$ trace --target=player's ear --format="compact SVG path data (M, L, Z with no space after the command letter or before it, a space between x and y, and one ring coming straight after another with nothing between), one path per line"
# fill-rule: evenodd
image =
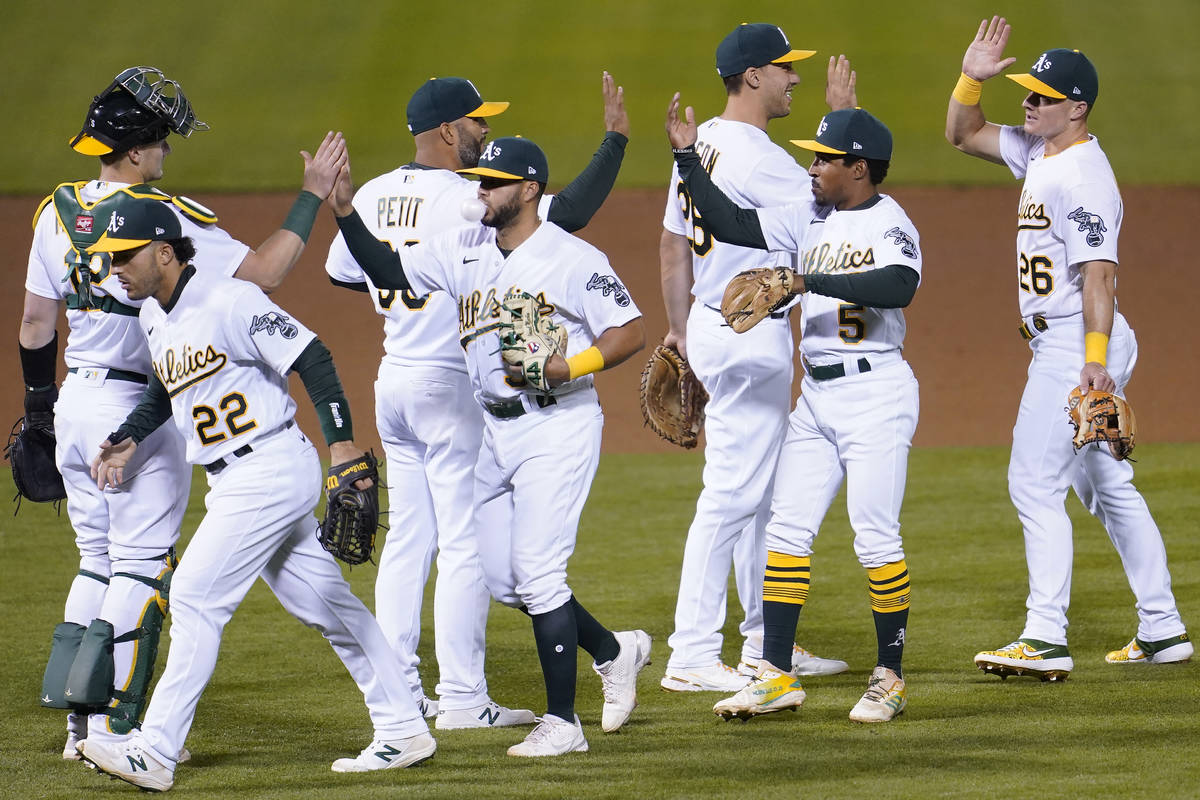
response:
M1086 119L1090 110L1090 106L1085 102L1075 102L1070 115L1071 121Z
M457 143L458 130L450 123L444 122L439 125L438 131L443 142L448 145L453 146Z
M755 67L749 67L743 74L742 78L746 85L753 89L757 89L761 82L761 75L759 69Z

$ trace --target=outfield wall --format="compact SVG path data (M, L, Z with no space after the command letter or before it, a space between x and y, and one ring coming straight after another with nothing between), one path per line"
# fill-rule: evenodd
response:
M921 234L924 263L923 283L906 315L908 326L906 353L920 382L922 412L914 444L921 446L967 446L1008 444L1030 351L1016 333L1017 309L1014 245L1017 188L965 189L897 187L893 193L909 213ZM1125 190L1126 217L1122 234L1118 300L1139 337L1140 357L1128 395L1135 407L1142 441L1200 441L1200 416L1183 400L1200 395L1192 315L1200 305L1200 284L1194 275L1190 242L1178 234L1200 219L1200 188L1140 188ZM372 383L381 353L382 325L364 295L330 286L323 269L325 253L336 229L330 216L323 212L301 261L276 296L281 305L315 329L332 350L358 423L360 443L374 444ZM666 329L659 282L658 247L665 190L618 190L582 235L605 251L644 312L649 343L660 340ZM15 340L23 293L24 261L31 235L28 221L38 197L0 198L0 233L17 254L0 287L0 320L9 320L10 346L0 348L0 373L13 376L13 386L0 397L0 421L19 416L21 407L20 371ZM606 414L605 448L610 453L672 450L642 426L636 393L645 353L597 378ZM201 201L217 210L230 233L252 244L260 242L284 219L293 194L199 196ZM319 426L298 380L292 382L303 428L315 434ZM1064 412L1063 435L1070 433Z

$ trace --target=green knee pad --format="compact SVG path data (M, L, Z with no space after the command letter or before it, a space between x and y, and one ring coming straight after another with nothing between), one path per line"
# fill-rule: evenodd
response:
M52 648L44 674L40 698L41 705L50 708L68 709L73 707L64 696L69 673L78 651L86 629L83 625L70 622L62 622L56 626L53 633Z
M74 660L66 679L64 697L73 706L107 706L111 697L114 674L113 653L114 637L112 624L99 618L93 620L84 633Z

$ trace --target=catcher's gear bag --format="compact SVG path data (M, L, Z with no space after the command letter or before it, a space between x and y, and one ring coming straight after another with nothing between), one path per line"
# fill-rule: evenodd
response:
M64 483L55 461L55 438L52 425L30 424L28 416L18 419L13 425L5 451L5 458L9 460L18 496L34 502L60 501L66 497Z
M376 458L369 452L357 459L330 467L325 484L327 503L324 519L318 524L317 537L323 548L340 560L351 565L360 565L372 559L375 538L379 523L379 507L378 500L379 480ZM362 479L370 479L373 483L368 490L355 489L354 483Z
M510 290L505 296L501 304L499 330L502 358L508 364L521 368L523 377L527 385L543 391L551 391L545 373L545 365L555 353L566 355L567 333L565 328L555 323L546 315L542 314L540 301L529 293Z
M736 333L744 333L770 314L777 311L791 301L795 296L794 284L795 274L789 267L753 269L739 273L728 284L722 299L721 312L727 323Z
M683 357L674 349L661 344L656 347L642 372L640 392L643 417L646 425L662 438L688 449L695 448L705 419L704 409L710 397Z
M1136 433L1136 420L1131 407L1125 399L1113 394L1093 389L1084 392L1077 386L1070 393L1066 410L1074 430L1073 444L1076 451L1091 443L1106 442L1113 457L1118 460L1128 459L1134 448Z

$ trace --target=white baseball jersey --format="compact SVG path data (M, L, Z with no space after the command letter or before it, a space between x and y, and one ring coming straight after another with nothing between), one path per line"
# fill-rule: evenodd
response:
M783 207L760 209L758 215L766 243L774 250L789 249L800 253L798 271L807 274L859 274L895 264L912 268L920 277L922 264L918 233L904 211L890 196L881 194L869 207L846 210L822 208L816 217L812 203L800 203ZM806 292L801 296L803 327L800 348L805 357L814 364L828 364L849 355L895 351L902 347L905 334L905 320L901 309L869 307L846 302L836 298Z
M284 312L254 284L210 273L194 273L175 293L166 310L153 297L146 300L139 319L149 345L154 371L170 395L174 422L185 439L187 460L194 464L208 464L268 433L273 433L293 418L296 406L288 391L287 375L293 363L316 335Z
M114 313L68 309L66 313L70 331L64 355L68 367L95 367L120 369L146 374L150 373L150 358L144 338L137 332L137 318ZM25 288L35 295L59 301L76 290L70 239L51 201L42 208L34 224L34 238L29 258ZM212 271L232 276L250 250L216 225L201 225L172 205L181 221L183 235L191 238L196 246L195 266L202 272ZM105 253L92 256L92 290L96 297L110 296L124 305L139 307L143 301L129 299L109 270L110 256ZM91 181L76 191L79 204L87 209L129 183ZM95 224L104 225L108 220L97 220Z
M477 197L477 183L451 171L409 164L375 178L363 185L355 195L354 206L372 234L394 248L414 245L442 231L468 224L462 215L463 202ZM462 372L466 369L458 339L455 301L447 294L439 291L420 297L411 291L383 290L377 288L354 259L339 231L330 248L325 269L332 279L346 283L366 283L376 312L385 317L384 365L437 366ZM550 196L544 196L540 210L544 219L549 207Z
M402 253L404 270L415 293L424 294L441 289L456 299L459 311L459 341L466 354L468 370L481 403L512 399L527 393L510 385L500 352L499 323L500 302L510 289L522 290L540 299L543 311L568 331L567 358L591 347L598 336L610 327L619 327L639 317L640 312L601 251L550 223L543 222L526 241L505 257L497 246L495 229L477 224L447 232ZM586 375L554 389L560 395L593 385L593 375Z
M806 171L787 152L771 141L766 132L750 124L714 117L699 126L696 147L703 166L719 189L736 204L745 208L780 206L811 198L811 180ZM780 265L794 266L794 250L770 253L719 242L703 227L703 221L693 204L676 166L673 170L663 223L665 230L688 238L693 254L693 294L701 303L719 308L727 284L737 273L758 267Z
M1123 213L1123 205L1111 167L1095 136L1048 158L1044 153L1044 139L1026 134L1021 127L1002 126L1000 137L1001 156L1016 178L1025 178L1018 210L1017 258L1020 311L1024 318L1038 313L1048 318L1074 316L1082 312L1082 279L1078 266L1093 259L1118 263L1117 244Z

